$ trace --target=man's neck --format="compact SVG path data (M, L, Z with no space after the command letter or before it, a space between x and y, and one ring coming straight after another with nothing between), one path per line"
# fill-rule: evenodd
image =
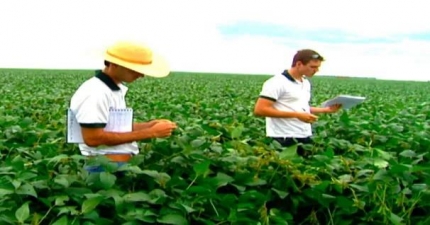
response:
M106 67L102 70L102 72L111 78L115 83L115 84L119 85L121 82L114 77L108 70Z
M288 71L289 74L295 79L300 81L304 80L303 79L302 73L301 75L295 68L290 68Z

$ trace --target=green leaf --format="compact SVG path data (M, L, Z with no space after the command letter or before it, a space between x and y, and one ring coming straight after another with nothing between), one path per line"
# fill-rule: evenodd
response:
M404 157L406 157L411 158L416 157L416 153L414 151L410 150L405 150L400 153L398 154Z
M369 192L369 191L368 187L355 184L350 184L350 186L360 191L365 192Z
M165 185L169 180L170 182L171 177L166 173L162 172L163 173L159 173L157 177L156 176L155 180L160 186L165 187Z
M185 192L189 194L206 195L211 193L211 190L205 187L199 186L191 186L190 188L185 191Z
M191 213L197 211L195 209L189 206L184 204L180 204L186 211L187 213Z
M347 183L352 182L353 178L350 174L345 174L340 176L339 175L339 179L342 183L343 182Z
M396 164L391 166L390 172L394 174L403 174L403 173L411 171L411 165L401 164Z
M193 169L197 176L201 176L206 177L206 176L209 172L210 160L206 160L202 162L194 165L193 168Z
M62 155L58 155L49 159L48 163L57 163L61 161L69 158L69 156L64 154L60 154Z
M60 176L62 177L56 177L54 178L54 182L61 185L66 188L70 186L70 184L66 177Z
M29 202L26 202L18 208L15 212L15 216L18 221L18 222L23 223L29 218L30 214L29 206Z
M19 179L19 180L23 181L33 179L31 178L37 177L37 174L31 172L25 171L21 173L20 173L18 177Z
M325 152L324 153L325 157L326 156L330 159L332 159L334 156L335 155L333 149L331 148L327 148Z
M382 159L389 160L392 158L392 155L385 151L379 149L375 149L375 150Z
M353 211L354 205L353 207L354 202L350 199L343 196L339 196L337 197L336 198L337 206L343 211L350 213Z
M374 165L380 168L386 168L389 164L388 162L382 159L378 158L374 160Z
M287 196L288 196L289 193L287 192L278 190L274 188L271 188L271 190L272 190L276 193L277 193L280 198L283 199Z
M129 193L123 196L124 201L133 202L147 202L151 201L151 197L146 193L142 192L138 192L134 193Z
M192 140L190 143L193 148L197 148L205 144L206 142L206 140L200 139L194 139L196 140Z
M349 125L350 121L350 119L348 115L347 111L343 111L343 112L340 117L340 121L346 124L347 125Z
M216 177L213 178L214 185L218 188L222 186L224 186L233 181L234 181L234 178L231 177L224 173L220 172L218 172L216 176Z
M267 181L260 178L255 178L251 177L245 184L249 186L258 186L267 184Z
M325 199L336 199L336 197L332 195L326 194L322 194L322 197Z
M167 224L184 225L188 225L189 224L185 218L181 215L177 214L168 214L170 215L165 215L160 218L157 219L157 221L158 223Z
M58 206L62 206L66 204L64 202L69 200L69 197L64 195L62 196L60 196L56 197L55 201L55 205Z
M392 223L392 224L397 225L402 225L402 223L400 223L404 220L402 218L397 215L393 213L390 213L390 217L389 218Z
M14 193L15 189L15 187L10 183L5 183L1 184L0 182L0 198L1 198L7 195Z
M279 155L280 157L280 159L289 159L293 158L297 156L297 150L298 146L299 145L295 144L294 145L284 148Z
M411 188L413 190L418 191L422 191L428 189L428 188L427 184L413 184Z
M82 205L82 209L81 210L82 214L85 214L90 212L96 208L100 203L103 199L105 197L99 196L95 197L93 197L85 200Z
M116 178L117 180L116 176L112 175L111 173L105 172L100 172L100 182L102 183L103 187L103 188L108 189L112 187L115 184Z
M241 137L242 131L243 133L244 128L243 124L238 125L237 127L233 128L231 132L231 136L233 139L237 139Z
M73 216L79 215L80 212L76 209L78 207L74 206L63 206L58 208L59 210L58 214L56 215L59 216L63 214L69 214Z
M19 187L16 191L17 194L22 195L27 195L32 196L36 198L38 197L36 192L33 186L27 183L28 184L24 184Z
M65 215L63 216L59 219L55 221L52 225L66 225L70 224L68 222L68 217Z
M373 177L374 180L384 180L391 179L388 175L387 173L388 172L382 169L377 171Z
M356 175L357 178L364 176L366 176L373 173L373 170L367 169L361 169L363 170L359 170Z
M158 175L159 174L158 171L152 170L142 170L141 174L142 173L145 174L151 177L156 178Z

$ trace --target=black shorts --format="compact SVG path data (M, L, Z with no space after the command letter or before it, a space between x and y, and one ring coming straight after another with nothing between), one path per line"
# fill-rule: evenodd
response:
M298 143L307 144L313 144L313 141L311 137L299 138L293 138L289 137L285 138L279 137L270 137L274 140L275 140L281 144L281 146L285 147L289 147L293 145ZM303 156L307 155L304 148L302 146L298 146L297 150L297 154L301 156Z

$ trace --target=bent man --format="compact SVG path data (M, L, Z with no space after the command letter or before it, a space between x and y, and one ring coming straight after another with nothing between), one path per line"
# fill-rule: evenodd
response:
M127 162L132 156L140 153L136 141L154 138L160 138L169 137L174 129L176 128L176 124L167 120L157 120L141 123L132 123L132 129L128 132L112 132L105 129L108 123L109 113L110 109L124 109L128 107L124 99L128 89L123 83L130 83L140 78L147 76L160 78L168 76L170 72L167 62L163 58L152 52L150 48L146 46L130 42L120 41L109 47L106 51L104 59L105 68L101 71L97 71L95 76L87 80L76 90L71 99L70 108L81 128L83 141L79 146L82 155L89 156L104 155L114 162L123 163ZM86 168L91 172L101 171L101 168Z

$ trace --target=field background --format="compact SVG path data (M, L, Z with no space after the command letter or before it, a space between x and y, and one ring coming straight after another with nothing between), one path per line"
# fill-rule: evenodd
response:
M76 70L18 70L0 69L0 151L0 224L14 224L18 221L35 224L121 224L165 223L170 224L265 224L429 224L430 190L430 166L428 154L430 147L430 83L353 78L317 77L312 78L312 104L316 105L339 94L359 95L368 98L364 103L350 110L330 115L321 115L314 127L316 146L307 146L314 152L314 156L305 160L294 155L294 149L283 149L265 138L264 118L253 117L252 112L263 82L271 76L220 74L186 73L175 72L165 79L144 78L128 85L127 106L134 108L136 121L164 118L177 122L180 128L172 138L139 142L142 152L125 170L130 176L120 178L111 164L109 172L89 176L81 169L85 161L76 146L65 143L65 113L71 96L82 82L94 75L94 71ZM99 163L110 165L100 158Z

